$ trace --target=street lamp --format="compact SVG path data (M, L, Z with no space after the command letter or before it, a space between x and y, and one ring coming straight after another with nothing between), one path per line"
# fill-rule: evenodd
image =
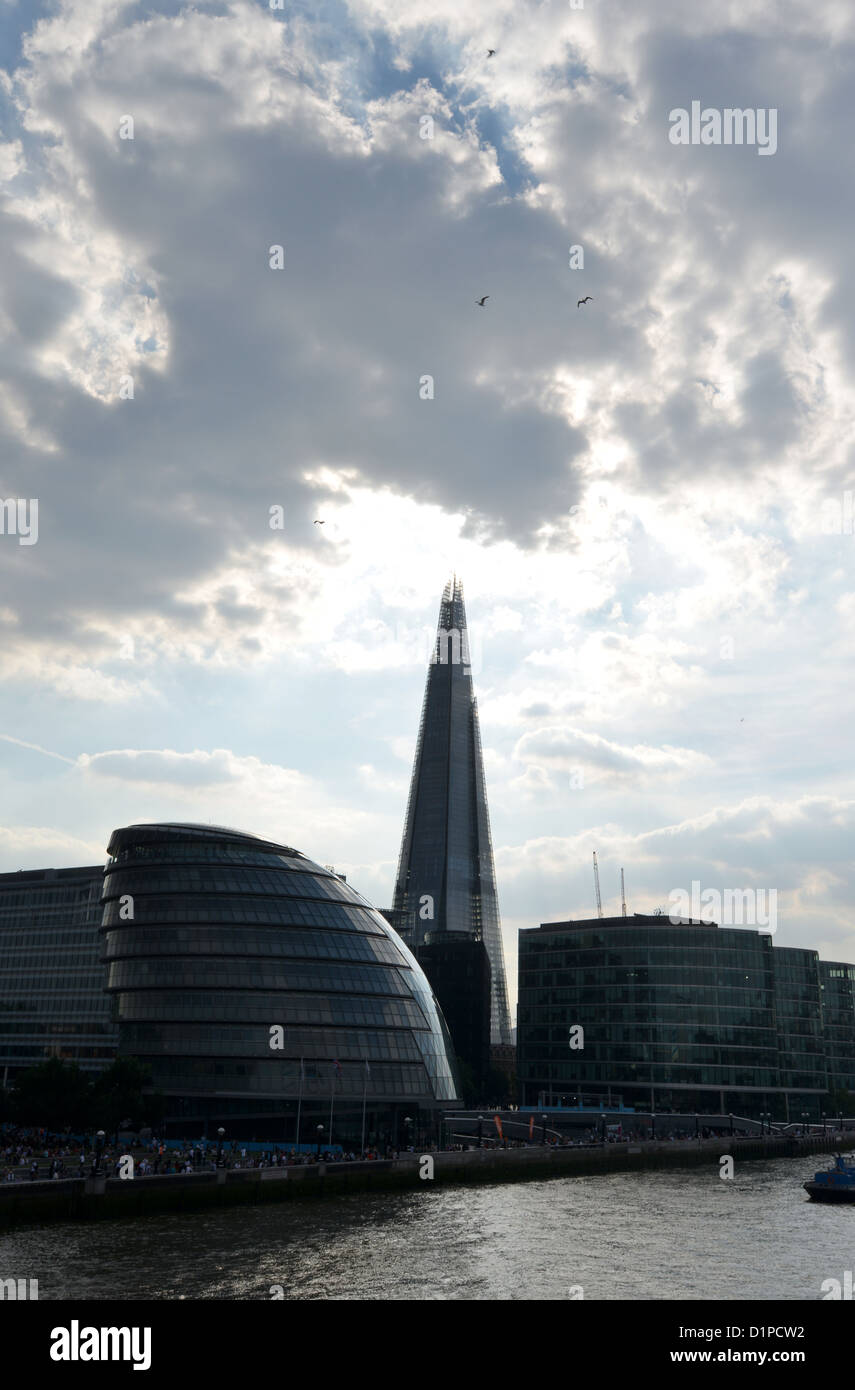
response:
M734 1118L732 1112L729 1112L730 1128L730 1135L732 1138L734 1131Z
M809 1118L809 1112L803 1111L801 1115L803 1123L803 1137L805 1137L807 1133L807 1123L806 1123Z
M771 1136L771 1112L766 1111L760 1112L761 1124L761 1136L765 1132L765 1128L768 1128L769 1135Z
M324 1128L323 1124L318 1124L316 1128L317 1138L317 1149L316 1153L317 1161L320 1161L321 1144Z
M655 1112L651 1109L651 1141L655 1141Z
M483 1125L484 1117L479 1114L478 1121L478 1147L481 1149L482 1145Z
M694 1117L695 1121L696 1140L700 1140L699 1127L699 1117L696 1112Z
M93 1175L97 1176L100 1171L100 1167L101 1155L104 1147L105 1133L103 1130L98 1130L96 1136L96 1146L95 1161Z
M821 1119L823 1130L823 1138L825 1141L826 1135L826 1116L825 1112L821 1112Z
M542 1135L541 1142L544 1146L546 1143L546 1131L547 1115L543 1113L541 1117L542 1125Z
M216 1164L219 1169L222 1165L222 1148L225 1131L223 1127L221 1127L217 1130L218 1136L218 1143Z
M606 1116L603 1112L600 1117L601 1121L601 1128L602 1142L605 1146L606 1140Z

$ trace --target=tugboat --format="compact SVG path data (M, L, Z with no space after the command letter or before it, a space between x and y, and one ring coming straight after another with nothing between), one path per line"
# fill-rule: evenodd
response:
M811 1200L823 1202L855 1202L855 1161L851 1155L847 1158L838 1154L835 1158L835 1165L832 1169L816 1173L813 1181L806 1182L802 1185L808 1193Z

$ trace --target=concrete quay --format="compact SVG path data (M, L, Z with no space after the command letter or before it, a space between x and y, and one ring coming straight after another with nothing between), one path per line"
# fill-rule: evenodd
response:
M127 1180L104 1176L0 1184L0 1228L65 1220L129 1219L162 1212L187 1212L215 1207L309 1198L316 1199L363 1191L429 1190L446 1185L488 1184L657 1169L707 1167L718 1171L719 1160L728 1153L737 1162L836 1152L848 1141L840 1137L721 1137L700 1141L661 1141L571 1147L534 1145L513 1149L472 1148L465 1151L406 1153L395 1159L267 1167L257 1169L207 1170L190 1174L136 1176Z

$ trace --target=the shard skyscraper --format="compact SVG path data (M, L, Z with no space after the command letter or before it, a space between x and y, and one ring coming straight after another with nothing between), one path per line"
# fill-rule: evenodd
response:
M456 577L444 587L435 646L429 667L394 895L394 909L406 915L413 933L412 946L417 949L429 934L434 942L440 933L458 933L484 942L492 972L490 1032L491 1044L511 1044L511 1030L501 932L476 699L474 695L462 584Z

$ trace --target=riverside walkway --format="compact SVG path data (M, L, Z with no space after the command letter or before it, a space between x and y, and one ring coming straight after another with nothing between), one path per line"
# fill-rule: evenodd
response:
M359 1191L431 1189L440 1184L487 1184L668 1168L707 1167L717 1175L720 1159L728 1154L738 1162L835 1152L851 1141L851 1136L837 1134L800 1137L719 1136L711 1139L574 1145L536 1144L513 1148L470 1147L464 1150L408 1152L386 1159L295 1163L247 1168L206 1167L191 1173L135 1175L127 1180L105 1175L0 1183L0 1227L68 1219L131 1218L164 1211L183 1212L247 1203L328 1197Z

